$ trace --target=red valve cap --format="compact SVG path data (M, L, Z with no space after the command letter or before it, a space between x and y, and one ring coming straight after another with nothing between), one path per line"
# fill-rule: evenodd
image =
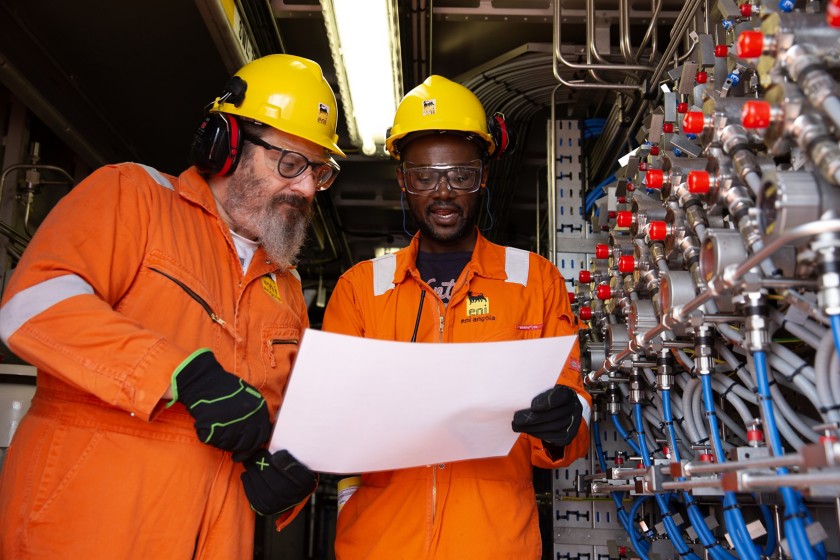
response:
M651 169L647 171L644 180L645 184L647 188L655 189L659 189L663 186L664 182L664 174L663 170L659 169Z
M595 254L597 259L605 259L609 258L610 254L610 247L606 244L597 244L595 248Z
M579 318L582 320L587 321L591 320L592 316L592 308L587 306L579 308Z
M771 114L772 108L769 102L759 100L752 100L744 103L741 113L741 121L743 126L748 129L760 129L767 128L771 122Z
M667 235L667 224L663 221L654 221L649 223L648 228L648 235L652 241L661 241L665 239Z
M831 0L826 7L826 21L829 26L836 27L840 27L840 0Z
M650 155L655 156L659 155L659 147L657 146L651 146L650 151L649 150Z
M740 5L739 9L741 14L743 18L748 18L752 16L755 7L748 3Z
M688 103L684 102L682 102L677 104L677 112L681 114L688 112Z
M616 225L621 228L628 228L632 225L633 221L633 213L630 211L618 211L616 218Z
M700 71L696 73L695 79L698 84L703 84L707 83L708 79L708 73L704 71Z
M663 126L663 133L673 133L674 129L674 127L673 123L664 123Z
M578 279L579 283L586 284L590 283L592 280L592 276L590 271L586 270L581 270L579 273Z
M685 113L683 121L683 131L687 133L697 134L702 132L705 126L705 117L704 113L697 111Z
M708 172L700 170L694 170L689 172L687 179L687 184L689 192L693 194L707 194L710 189L710 176Z
M728 54L728 49L727 45L723 44L719 45L716 45L714 51L714 55L717 57L726 57Z
M760 31L742 31L737 39L736 48L736 53L739 58L756 58L760 57L764 49L764 34Z
M596 297L600 300L606 300L612 298L612 291L609 285L605 284L600 284L602 285L597 286L596 293Z
M618 271L624 274L632 273L635 269L635 261L634 257L629 255L625 255L620 257L618 261Z

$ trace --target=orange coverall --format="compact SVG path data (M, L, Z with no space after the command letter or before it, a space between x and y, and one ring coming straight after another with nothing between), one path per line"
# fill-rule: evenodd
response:
M31 407L15 434L0 476L0 558L252 559L254 518L239 478L243 468L228 453L198 442L191 417L180 403L164 409L161 397L170 385L172 372L194 349L210 347L223 367L260 389L275 417L303 328L308 327L307 311L296 272L279 273L259 248L245 276L227 226L219 216L209 186L193 167L176 178L136 164L121 164L98 169L57 204L34 236L7 288L0 311L0 336L19 357L38 367L37 388ZM288 524L303 503L282 519Z
M364 474L361 485L344 506L338 518L335 550L338 560L507 558L520 560L540 558L542 549L532 477L532 465L545 468L562 467L585 455L589 446L589 414L592 398L583 390L577 343L557 380L575 389L584 407L583 420L575 439L564 449L564 456L553 460L537 439L521 434L508 456ZM492 244L479 234L471 259L456 282L448 307L420 277L415 265L419 241L417 236L408 247L392 255L357 264L341 277L329 301L322 326L326 331L385 340L410 341L415 327L421 291L426 291L416 342L479 342L513 340L576 334L577 328L571 312L564 280L556 268L537 254ZM394 364L395 375L399 375L399 364Z

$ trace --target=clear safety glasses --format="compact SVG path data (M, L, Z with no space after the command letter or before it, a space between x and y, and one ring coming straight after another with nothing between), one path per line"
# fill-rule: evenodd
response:
M480 188L482 172L482 162L479 158L466 163L449 165L426 165L409 162L404 162L402 166L405 188L409 193L417 195L428 195L436 191L441 182L445 181L452 193L463 194L476 192Z
M316 184L319 190L324 190L330 187L340 171L339 165L332 159L325 161L311 161L300 153L272 145L259 138L249 135L243 135L244 140L270 151L280 152L276 167L276 171L284 178L291 179L299 176L312 167Z

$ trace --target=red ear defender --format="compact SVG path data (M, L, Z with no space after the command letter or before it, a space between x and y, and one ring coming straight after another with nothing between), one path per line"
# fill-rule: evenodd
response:
M492 157L499 160L504 154L513 152L515 145L515 139L512 131L508 127L503 114L499 112L495 112L488 120L488 130L493 140L496 147Z
M191 147L191 159L193 163L201 172L213 175L227 175L233 172L239 162L242 145L242 137L238 120L235 116L222 113L209 113L195 133Z

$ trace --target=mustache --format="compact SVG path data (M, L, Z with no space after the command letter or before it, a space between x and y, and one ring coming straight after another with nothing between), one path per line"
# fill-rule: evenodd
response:
M447 202L439 200L436 200L426 207L426 212L430 213L436 210L447 210L455 212L461 212L462 210L461 206L452 202Z
M298 210L303 214L308 216L311 211L312 203L303 197L286 193L281 193L272 197L271 201L273 206L275 205L286 204Z

